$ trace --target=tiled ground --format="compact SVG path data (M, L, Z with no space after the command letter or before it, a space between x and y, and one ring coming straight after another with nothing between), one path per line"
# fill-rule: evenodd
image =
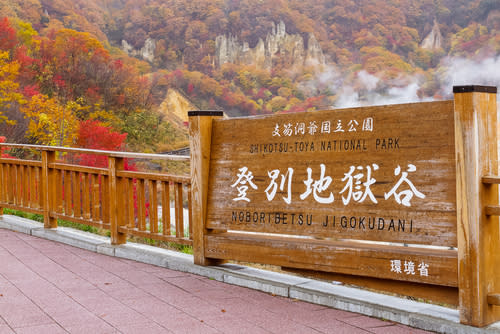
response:
M275 296L241 287L229 285L203 277L94 253L69 246L15 232L0 229L0 333L190 333L347 333L428 333L424 331L356 314Z

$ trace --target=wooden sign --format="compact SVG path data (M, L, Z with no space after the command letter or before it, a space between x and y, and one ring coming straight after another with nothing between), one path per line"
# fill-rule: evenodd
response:
M241 119L221 119L221 112L203 111L190 113L191 157L191 174L193 194L193 248L195 264L213 265L226 259L278 265L298 272L319 273L328 279L346 278L347 282L440 302L458 304L461 323L484 326L500 319L500 256L498 188L500 181L498 162L498 129L495 87L475 86L456 86L454 101L396 105L265 116Z
M312 237L320 239L352 239L448 246L457 246L454 120L453 101L438 102L299 113L226 120L213 119L206 228Z

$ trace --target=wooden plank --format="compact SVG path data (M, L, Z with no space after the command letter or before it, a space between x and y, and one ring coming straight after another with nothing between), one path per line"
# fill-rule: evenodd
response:
M137 188L138 210L138 227L140 231L145 231L146 229L146 224L145 203L145 191L144 180L142 179L137 179Z
M20 186L18 180L18 165L11 165L11 176L12 190L13 202L14 204L19 206L20 204L18 200L19 186Z
M500 293L496 293L498 294L488 294L487 297L487 303L490 305L500 306Z
M43 186L43 182L42 178L43 172L42 168L35 168L35 181L37 203L36 204L36 208L40 208L43 207L43 201L44 195L43 197L42 193L44 190Z
M82 173L78 172L75 172L74 193L74 217L78 218L82 217L82 192L83 188L82 186L83 182Z
M498 176L487 175L482 177L482 183L489 184L500 184L500 177Z
M190 183L190 179L189 176L181 176L169 174L162 174L146 172L128 171L119 171L117 176L122 177L137 179L149 180L162 181L166 181L186 183Z
M100 194L100 187L98 177L98 175L94 174L93 173L91 178L92 196L92 220L97 221L102 221L101 215L100 212L101 207Z
M56 191L55 192L56 196L55 197L55 203L54 208L56 213L60 213L59 214L63 212L63 190L62 175L62 171L53 169L55 175L54 180L55 178L55 182L54 186Z
M31 199L33 192L32 185L31 187L31 182L33 171L33 167L27 165L26 169L26 173L24 181L24 189L27 189L24 193L24 197L23 201L24 201L26 207L30 208L33 206L33 202Z
M158 211L157 188L157 181L149 180L147 180L148 187L149 193L149 217L150 229L151 233L158 233Z
M486 207L485 205L485 214L489 216L492 215L499 216L500 214L500 206L494 205L496 206L491 205L487 205Z
M17 176L16 174L17 182L17 203L22 206L26 206L26 202L24 200L25 195L24 194L26 190L25 189L25 168L22 164L17 167Z
M438 250L426 248L388 246L379 244L371 244L352 241L331 241L312 239L257 235L227 232L205 236L207 247L205 251L205 257L220 259L230 259L240 261L260 263L320 271L421 283L456 287L458 283L457 250Z
M193 214L192 195L192 190L191 185L188 185L188 222L189 234L189 238L192 239L193 237L193 229L192 218Z
M127 192L128 196L127 205L127 227L132 228L136 227L135 218L135 202L134 191L135 193L134 183L133 179L128 179L127 177Z
M82 215L84 219L89 220L91 219L90 204L90 191L89 182L90 175L86 173L81 173L83 187L82 188Z
M5 183L5 197L6 203L12 203L12 184L11 169L10 164L6 164L5 167L4 173L5 179L4 177Z
M99 228L106 229L110 229L110 224L106 224L100 221L95 221L83 218L80 218L72 216L68 216L63 213L58 213L52 212L51 216L56 219L61 219L80 224L89 226L93 226Z
M72 186L75 182L73 181L74 177L73 172L69 171L63 171L64 181L64 201L65 205L64 209L65 215L69 216L73 216L73 206L74 208L73 201L74 193L72 187Z
M102 184L101 188L102 204L102 219L103 223L110 223L109 208L109 204L110 200L109 195L109 177L105 175L101 175Z
M19 205L18 201L17 200L18 187L17 176L17 165L11 165L10 168L10 182L12 186L11 190L12 194L12 203Z
M495 308L488 305L487 298L488 293L500 290L500 257L499 224L498 216L486 215L485 206L499 203L498 188L491 185L483 184L481 175L499 175L497 142L498 138L498 126L496 100L496 94L481 92L455 93L456 171L458 244L459 256L459 279L460 321L464 324L481 327L496 321L500 320L500 308Z
M282 270L305 276L323 280L333 281L384 292L393 293L404 296L409 296L415 298L422 299L436 303L458 306L458 288L454 287L442 286L400 281L351 275L322 272L316 271L282 267Z
M23 185L21 172L24 167L25 166L19 165L15 165L14 175L15 179L15 200L17 204L22 206L22 197L23 199L22 192L22 185Z
M212 132L212 121L223 116L222 112L217 113L207 112L194 112L189 114L189 121L191 173L191 177L193 196L193 249L194 263L201 265L215 265L222 262L205 257L205 235L214 232L206 228L207 216L207 201L209 182L211 152Z
M171 235L171 224L170 201L170 183L166 181L162 181L161 183L162 201L162 234L165 235Z
M294 113L251 118L214 120L210 156L207 228L310 236L320 238L372 240L446 246L457 246L453 100L436 102L320 111L311 113Z
M107 169L101 168L82 166L78 165L74 165L59 163L51 163L49 167L63 171L84 172L89 174L102 175L108 175L109 173Z
M11 164L27 166L40 167L42 167L42 163L41 161L29 160L8 159L4 159L0 158L0 164Z
M124 210L123 205L123 184L117 176L117 171L124 169L124 161L122 158L108 157L109 183L109 195L110 193L109 207L111 238L111 243L115 245L126 243L126 234L119 231L119 228L126 223L123 219Z
M168 235L164 235L160 233L152 233L148 231L141 231L136 228L131 229L126 227L120 227L119 231L131 235L144 238L148 238L161 241L170 242L183 245L192 246L192 240L185 238L179 238L175 236Z
M4 203L5 201L4 199L5 195L4 184L5 184L3 172L4 166L4 164L0 162L0 212L0 216L2 216L4 212L4 209L2 205L1 207L1 203ZM1 154L1 150L0 152Z
M176 235L179 239L184 237L184 226L183 203L183 184L181 183L175 183L174 185L175 199L175 211L176 231Z
M40 176L41 182L40 192L41 206L43 208L44 222L44 228L57 228L57 219L54 219L50 214L53 210L55 202L56 182L54 173L56 172L48 167L49 164L55 161L55 151L42 151L42 164Z
M6 193L5 190L4 171L4 164L0 162L0 203L6 202L5 197Z
M20 206L13 204L3 203L0 205L4 208L22 211L32 213L43 215L43 209L39 208L29 208Z
M0 147L13 147L36 150L42 151L53 151L73 153L80 154L88 154L110 156L120 158L143 159L167 160L178 161L189 161L189 157L180 155L156 154L149 154L128 152L118 151L112 151L89 149L74 148L57 146L48 146L36 145L22 144L4 143L0 143Z

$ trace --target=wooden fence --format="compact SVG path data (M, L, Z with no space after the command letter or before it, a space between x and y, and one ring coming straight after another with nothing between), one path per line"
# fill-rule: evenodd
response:
M499 207L498 127L495 87L454 86L455 101L447 101L264 116L251 118L223 119L221 112L211 111L190 112L191 158L191 173L193 192L193 245L195 264L208 265L234 260L271 264L293 271L458 306L462 323L481 327L500 319L500 260Z
M58 219L109 230L112 244L124 244L128 235L192 246L191 201L191 189L189 176L182 176L125 170L125 159L167 160L188 161L189 157L103 151L33 145L11 144L0 144L0 148L7 149L29 150L32 155L39 156L40 160L33 160L4 158L0 159L0 215L7 208L43 215L45 228L56 228ZM88 167L57 160L56 154L98 155L107 157L109 167L103 168ZM186 206L188 217L184 217Z

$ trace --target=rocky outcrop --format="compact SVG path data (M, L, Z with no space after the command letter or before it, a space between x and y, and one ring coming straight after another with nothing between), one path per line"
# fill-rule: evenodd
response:
M126 40L122 40L122 50L126 52L129 56L139 57L147 61L152 62L153 62L156 47L156 43L155 39L147 38L143 47L139 50L133 48L133 46L129 44Z
M442 40L443 38L440 31L438 22L434 20L434 24L432 29L430 33L425 37L420 46L425 49L436 50L442 48Z
M171 121L178 124L184 123L188 122L188 111L197 110L199 109L193 104L183 95L175 89L171 88L168 91L166 96L162 103L160 104L159 111L164 115Z
M222 64L229 63L251 65L255 65L262 68L271 69L274 61L279 58L289 65L294 67L308 65L318 65L325 64L326 61L320 45L312 33L309 36L307 43L307 49L301 35L295 34L287 34L284 21L280 21L277 25L273 25L272 30L266 37L264 41L261 37L254 48L250 48L246 41L240 42L237 36L227 35L221 35L216 38L216 50L215 55L216 65L220 67Z

